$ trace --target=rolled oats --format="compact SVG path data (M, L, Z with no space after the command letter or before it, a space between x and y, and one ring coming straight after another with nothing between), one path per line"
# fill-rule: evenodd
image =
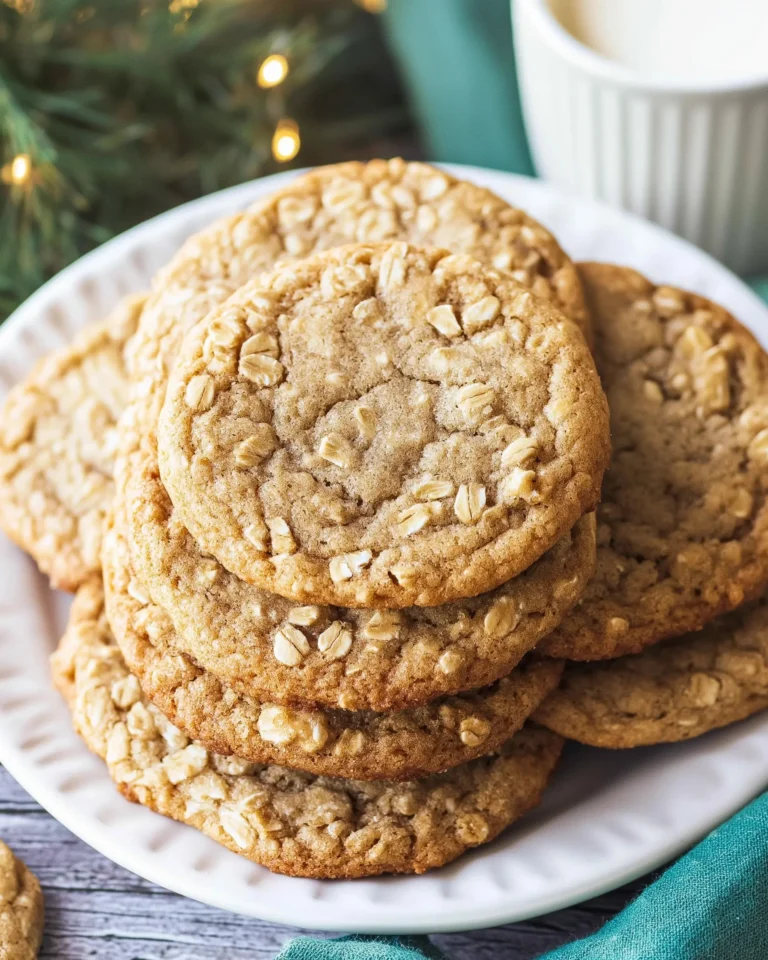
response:
M316 623L320 618L321 612L319 606L314 606L295 607L289 613L287 618L290 623L299 626L310 626Z
M376 434L377 418L375 412L370 408L363 405L358 405L354 411L354 416L357 423L360 434L367 440L373 440Z
M487 720L479 717L471 716L464 719L461 723L459 729L460 740L466 745L471 747L475 747L481 744L487 739L490 732L490 725Z
M396 529L401 536L408 537L421 530L429 523L434 515L431 502L426 504L416 504L400 512L397 519Z
M185 402L190 409L197 412L203 412L209 409L213 403L215 392L214 384L212 378L205 374L201 374L192 378L189 382L185 391Z
M495 390L486 384L475 383L466 385L458 390L458 404L461 411L468 420L473 421L480 419L486 420L492 413L495 397Z
M318 649L332 659L341 659L348 653L352 645L352 633L339 621L335 621L318 636Z
M310 651L309 642L303 633L291 624L285 624L275 633L273 649L274 655L279 662L291 667L300 665Z
M450 304L442 304L431 309L426 313L426 321L440 333L447 337L456 337L462 335L462 329Z
M506 469L526 463L535 458L538 449L535 441L531 438L523 436L517 438L509 443L502 452L501 459L502 468Z
M265 741L282 746L296 741L304 752L313 753L323 749L328 739L328 727L321 715L313 716L284 707L275 705L266 705L261 708L258 721L258 733Z
M504 636L513 631L519 620L519 613L514 602L508 598L503 598L496 601L486 614L483 621L483 628L486 633L492 636Z
M361 630L361 634L364 639L385 641L395 639L399 634L402 623L401 615L396 611L374 611Z
M496 319L500 309L500 300L494 296L488 296L465 308L462 314L462 325L466 333L471 335L484 328Z
M235 450L235 459L239 466L250 467L255 466L272 453L276 445L273 428L267 424L258 424L253 434L239 443Z
M451 481L443 480L438 480L429 478L422 481L414 488L413 493L417 499L426 501L439 500L453 495L454 485Z
M274 555L284 555L292 553L296 551L297 547L290 528L284 518L277 517L269 519L265 522L271 537L272 551Z
M321 438L318 448L318 453L320 457L335 465L344 468L348 468L351 464L353 450L345 438L337 434L331 434Z
M330 562L330 573L331 577L334 582L350 579L359 574L371 562L372 556L370 550L364 550L342 556L332 558Z
M248 525L243 532L244 537L257 549L262 552L266 552L268 548L269 531L265 523L258 519L257 521Z
M379 271L379 285L382 290L387 291L401 287L405 283L406 269L406 257L408 249L406 244L399 242L391 245L382 256Z
M264 331L259 331L243 342L239 352L241 358L251 355L264 355L276 359L279 355L279 349L276 337Z
M461 484L458 490L454 504L454 511L459 520L465 524L473 524L480 518L486 503L486 491L483 485L477 483Z
M360 301L355 307L352 312L352 316L356 320L367 323L373 323L382 319L383 315L380 302L374 297Z
M238 369L241 376L261 387L273 386L281 381L284 376L284 367L279 361L265 354L254 353L241 355Z

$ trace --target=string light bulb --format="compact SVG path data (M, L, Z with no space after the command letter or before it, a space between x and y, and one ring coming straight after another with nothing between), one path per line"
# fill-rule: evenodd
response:
M278 124L272 137L272 149L273 157L279 162L287 162L295 158L300 149L301 143L298 126L293 120L283 119Z
M266 89L274 87L282 83L286 78L289 71L289 67L287 59L281 54L272 54L263 61L257 73L257 81L259 86Z
M23 15L30 13L34 6L34 0L4 0L5 5L18 13L18 14Z
M32 171L32 166L30 156L25 153L16 156L8 163L3 166L2 171L2 180L7 183L20 187L26 186L30 182Z
M380 14L387 8L387 0L355 0L355 2L367 12L373 14Z

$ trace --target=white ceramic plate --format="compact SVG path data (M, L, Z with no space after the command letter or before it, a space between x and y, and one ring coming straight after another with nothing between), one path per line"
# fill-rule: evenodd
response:
M541 807L493 843L427 876L344 882L297 880L275 875L231 853L195 831L121 799L102 766L72 732L67 711L50 684L47 659L63 629L69 598L53 593L25 555L0 538L0 760L37 801L84 841L130 870L173 891L233 911L281 923L340 931L396 933L449 931L495 925L545 913L611 889L672 858L768 785L768 714L685 744L620 753L570 746ZM66 269L31 298L0 328L0 396L25 373L39 356L67 341L84 323L101 318L123 292L143 287L186 237L216 217L241 208L291 173L241 186L178 208L123 235ZM550 226L574 259L595 258L632 264L654 279L692 288L725 304L768 343L768 310L738 279L700 251L646 222L594 203L568 198L541 183L505 174L466 168L456 172L487 185Z

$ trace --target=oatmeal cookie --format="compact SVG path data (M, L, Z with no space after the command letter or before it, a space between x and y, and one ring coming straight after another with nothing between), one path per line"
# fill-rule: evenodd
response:
M563 667L560 662L528 659L494 686L460 696L443 698L418 708L392 713L357 712L286 707L236 693L177 650L172 622L162 609L148 600L131 569L126 544L114 528L104 536L104 585L107 617L127 665L147 697L183 732L218 753L234 754L249 761L284 765L318 774L358 779L413 780L494 752L519 729L541 700L556 687ZM101 583L94 583L94 610L98 610ZM140 695L137 682L132 695Z
M523 657L566 616L578 599L594 569L595 541L594 514L583 518L552 549L519 576L488 594L440 607L379 611L296 604L245 583L202 553L174 509L158 477L150 450L144 445L129 459L130 472L123 480L132 516L117 515L116 527L123 533L131 526L142 534L131 546L131 560L142 590L170 616L176 632L174 645L220 681L241 694L290 706L303 705L359 710L391 710L422 704L436 697L486 686L510 672Z
M640 653L601 663L568 664L560 688L541 705L535 716L538 722L570 738L598 747L623 748L688 739L741 720L768 707L768 601L761 599L717 619L698 632L671 640Z
M282 874L323 878L348 878L390 873L421 873L451 861L467 849L489 841L537 803L559 757L563 739L542 728L526 726L495 754L416 782L370 782L319 777L278 766L258 766L236 758L213 754L181 733L154 705L130 693L134 681L105 623L95 609L92 589L77 596L68 630L53 661L54 678L69 701L75 726L92 750L105 759L111 776L125 796L201 831L236 852Z
M376 608L436 605L475 595L517 576L596 505L609 451L607 408L591 356L577 327L508 277L468 257L398 242L342 247L282 267L247 285L190 331L170 378L158 434L161 476L177 511L201 547L243 580L296 601Z
M73 591L98 568L102 521L113 496L112 470L116 446L115 425L127 402L128 380L125 365L126 347L137 326L144 297L129 297L103 322L83 330L71 345L42 360L24 382L11 391L0 412L0 528L32 556L54 587Z
M542 649L553 656L587 661L637 652L656 641L698 629L714 617L760 594L768 581L768 357L752 335L722 308L704 298L669 287L657 287L629 268L588 263L580 267L595 325L596 359L610 406L613 452L598 510L598 570L573 614L544 642Z
M157 278L137 338L137 389L125 420L127 425L146 424L142 433L130 428L118 458L123 476L131 476L131 457L141 436L150 459L157 461L155 427L164 395L166 378L183 334L243 284L277 263L351 241L398 239L441 245L511 272L539 296L551 299L585 329L586 313L575 268L543 228L484 189L457 180L426 165L394 160L326 167L303 176L242 214L223 220L189 240ZM135 522L135 504L128 503L126 511L131 542L142 540L141 525ZM124 499L124 486L118 482L118 498ZM139 574L147 578L139 563Z
M44 910L43 895L37 878L13 853L5 844L0 841L0 960L33 960L37 957L43 934Z

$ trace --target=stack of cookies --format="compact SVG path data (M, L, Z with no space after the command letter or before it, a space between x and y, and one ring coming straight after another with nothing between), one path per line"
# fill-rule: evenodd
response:
M768 356L724 310L700 298L651 284L627 268L572 264L544 228L487 191L424 165L395 160L321 168L188 241L143 297L133 298L66 350L43 362L7 401L0 439L0 523L60 588L76 591L70 625L53 660L55 680L70 705L76 727L126 796L198 829L270 869L301 876L348 877L429 870L492 838L538 802L567 737L608 747L686 738L768 706L767 613L757 598L768 581L764 464L768 456Z

